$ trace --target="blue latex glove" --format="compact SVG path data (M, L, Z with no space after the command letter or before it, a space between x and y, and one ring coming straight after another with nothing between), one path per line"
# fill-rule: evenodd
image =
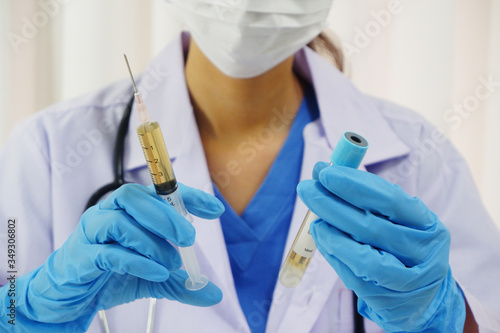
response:
M218 303L222 298L222 291L212 283L198 291L188 291L183 284L188 276L184 270L180 270L182 263L179 253L167 240L178 246L191 246L195 239L195 229L189 222L166 203L152 189L136 184L129 184L121 187L97 205L88 209L82 216L78 226L61 248L55 251L40 268L18 279L16 285L17 312L16 317L17 327L29 332L86 331L97 311L111 308L117 305L148 297L164 298L198 306L210 306ZM221 215L225 209L218 199L201 191L181 185L180 189L187 209L193 214L202 218L213 219ZM0 294L2 302L9 301L4 286ZM0 328L7 322L3 317Z
M312 180L300 182L297 192L303 201L320 219L311 224L310 230L320 252L335 270L346 286L358 295L358 311L388 332L462 332L465 319L465 301L462 293L452 276L449 264L450 233L439 220L418 198L410 197L399 186L392 184L373 174L349 168L317 163Z

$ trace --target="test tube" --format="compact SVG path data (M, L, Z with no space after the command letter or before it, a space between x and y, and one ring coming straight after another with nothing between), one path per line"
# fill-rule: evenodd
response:
M309 210L306 215L297 235L279 272L279 280L282 285L288 288L294 288L300 283L305 273L310 262L316 251L316 245L310 233L310 224L320 217ZM358 168L366 153L368 146L368 142L361 136L352 132L345 132L341 137L330 158L331 165L344 166L354 168Z

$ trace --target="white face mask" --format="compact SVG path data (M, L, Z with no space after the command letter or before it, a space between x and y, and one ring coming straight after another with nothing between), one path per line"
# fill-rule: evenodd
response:
M250 78L263 74L291 56L316 37L324 28L333 0L166 0L174 4L179 13L197 44L205 55L217 68L230 77L241 78Z

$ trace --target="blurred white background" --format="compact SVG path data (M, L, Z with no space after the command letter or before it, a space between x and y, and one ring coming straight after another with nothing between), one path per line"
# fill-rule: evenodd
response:
M366 93L388 99L416 110L436 126L443 129L468 161L487 208L500 226L500 147L500 71L500 0L335 0L330 19L330 27L342 40L349 63L348 73L359 88ZM53 103L74 97L102 87L127 75L121 54L127 52L135 72L140 72L155 55L179 32L181 25L164 0L0 0L0 146L18 121Z

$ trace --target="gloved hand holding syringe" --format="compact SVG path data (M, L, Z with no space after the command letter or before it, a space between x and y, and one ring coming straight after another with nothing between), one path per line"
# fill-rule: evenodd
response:
M151 121L150 115L142 98L136 86L135 81L126 56L124 55L134 87L135 102L141 123L137 128L137 132L155 188L157 194L173 207L192 224L193 219L186 209L183 202L173 170L163 136L158 122ZM193 291L201 289L206 286L208 282L208 278L200 272L199 266L193 246L186 247L178 247L179 252L186 271L189 276L185 283L186 288Z

